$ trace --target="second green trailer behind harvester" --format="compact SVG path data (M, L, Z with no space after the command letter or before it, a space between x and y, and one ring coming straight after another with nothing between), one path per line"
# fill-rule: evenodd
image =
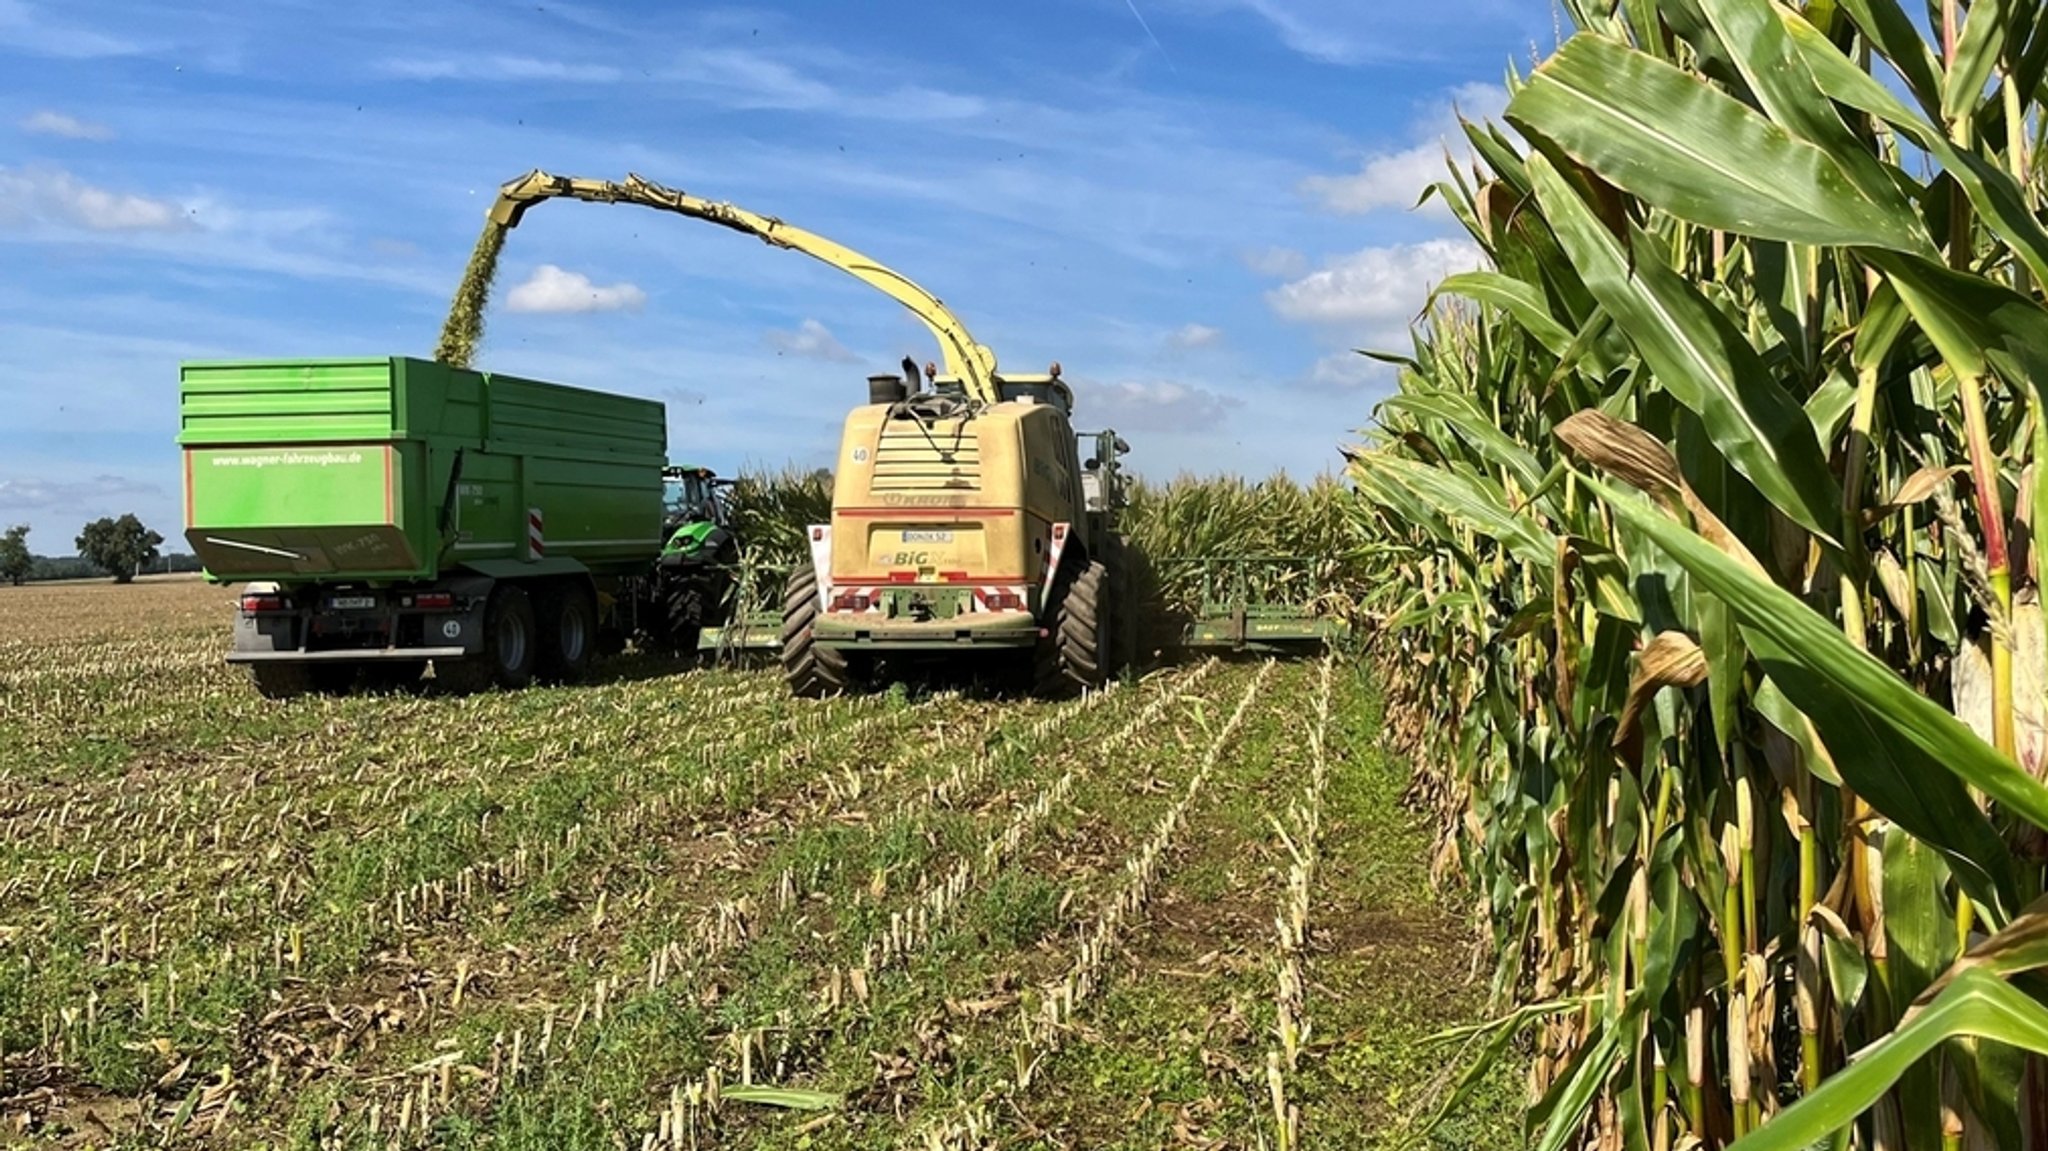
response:
M440 684L462 690L577 677L602 646L618 646L634 635L694 652L702 619L679 619L676 606L689 565L661 565L673 532L665 532L666 415L659 402L398 358L186 363L181 370L181 420L187 539L215 581L243 584L229 661L247 665L260 691L275 696L418 679L430 661Z

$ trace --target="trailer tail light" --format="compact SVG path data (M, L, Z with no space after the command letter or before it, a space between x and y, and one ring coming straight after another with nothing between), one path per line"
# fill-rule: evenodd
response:
M449 593L424 593L404 598L402 606L431 610L448 610L454 608L454 597Z
M246 614L255 614L285 611L289 609L285 598L279 595L261 594L246 594L240 598L240 610Z
M832 610L861 613L868 611L873 601L867 594L841 593L832 599Z

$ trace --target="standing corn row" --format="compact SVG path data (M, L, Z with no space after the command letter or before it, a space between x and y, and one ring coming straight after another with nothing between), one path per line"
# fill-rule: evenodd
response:
M2044 1104L2048 1078L1985 1043L1942 1045L1977 1010L1983 1036L2036 1049L2048 1007L2013 976L2048 959L2023 945L2039 926L2048 789L2038 781L2041 696L2015 673L2042 652L2039 541L2048 522L2048 244L2039 167L2048 30L2042 3L1933 1L1929 33L1895 1L1563 0L1579 32L1513 88L1505 130L1467 126L1478 164L1435 189L1485 253L1487 269L1449 279L1369 445L1351 454L1360 526L1379 565L1376 660L1388 684L1391 736L1417 760L1418 792L1442 814L1444 863L1478 879L1497 941L1496 991L1528 1001L1506 1024L1542 1023L1533 1073L1543 1151L1591 1138L1609 1145L1802 1148L1843 1127L1852 1147L2018 1146ZM1972 945L2000 962L1957 964Z

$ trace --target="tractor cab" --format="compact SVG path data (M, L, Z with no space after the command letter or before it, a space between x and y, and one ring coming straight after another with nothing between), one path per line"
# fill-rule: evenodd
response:
M693 466L670 466L663 469L664 533L672 539L677 532L694 527L727 527L729 516L725 492L732 482L718 478L712 469Z

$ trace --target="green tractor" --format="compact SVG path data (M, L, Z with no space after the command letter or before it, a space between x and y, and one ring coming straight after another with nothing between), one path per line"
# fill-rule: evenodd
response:
M732 529L726 491L733 481L720 479L710 468L687 466L667 466L663 471L664 496L663 549L657 564L653 588L655 613L650 631L661 645L681 653L694 653L705 628L721 628L731 615L740 554L739 539Z

